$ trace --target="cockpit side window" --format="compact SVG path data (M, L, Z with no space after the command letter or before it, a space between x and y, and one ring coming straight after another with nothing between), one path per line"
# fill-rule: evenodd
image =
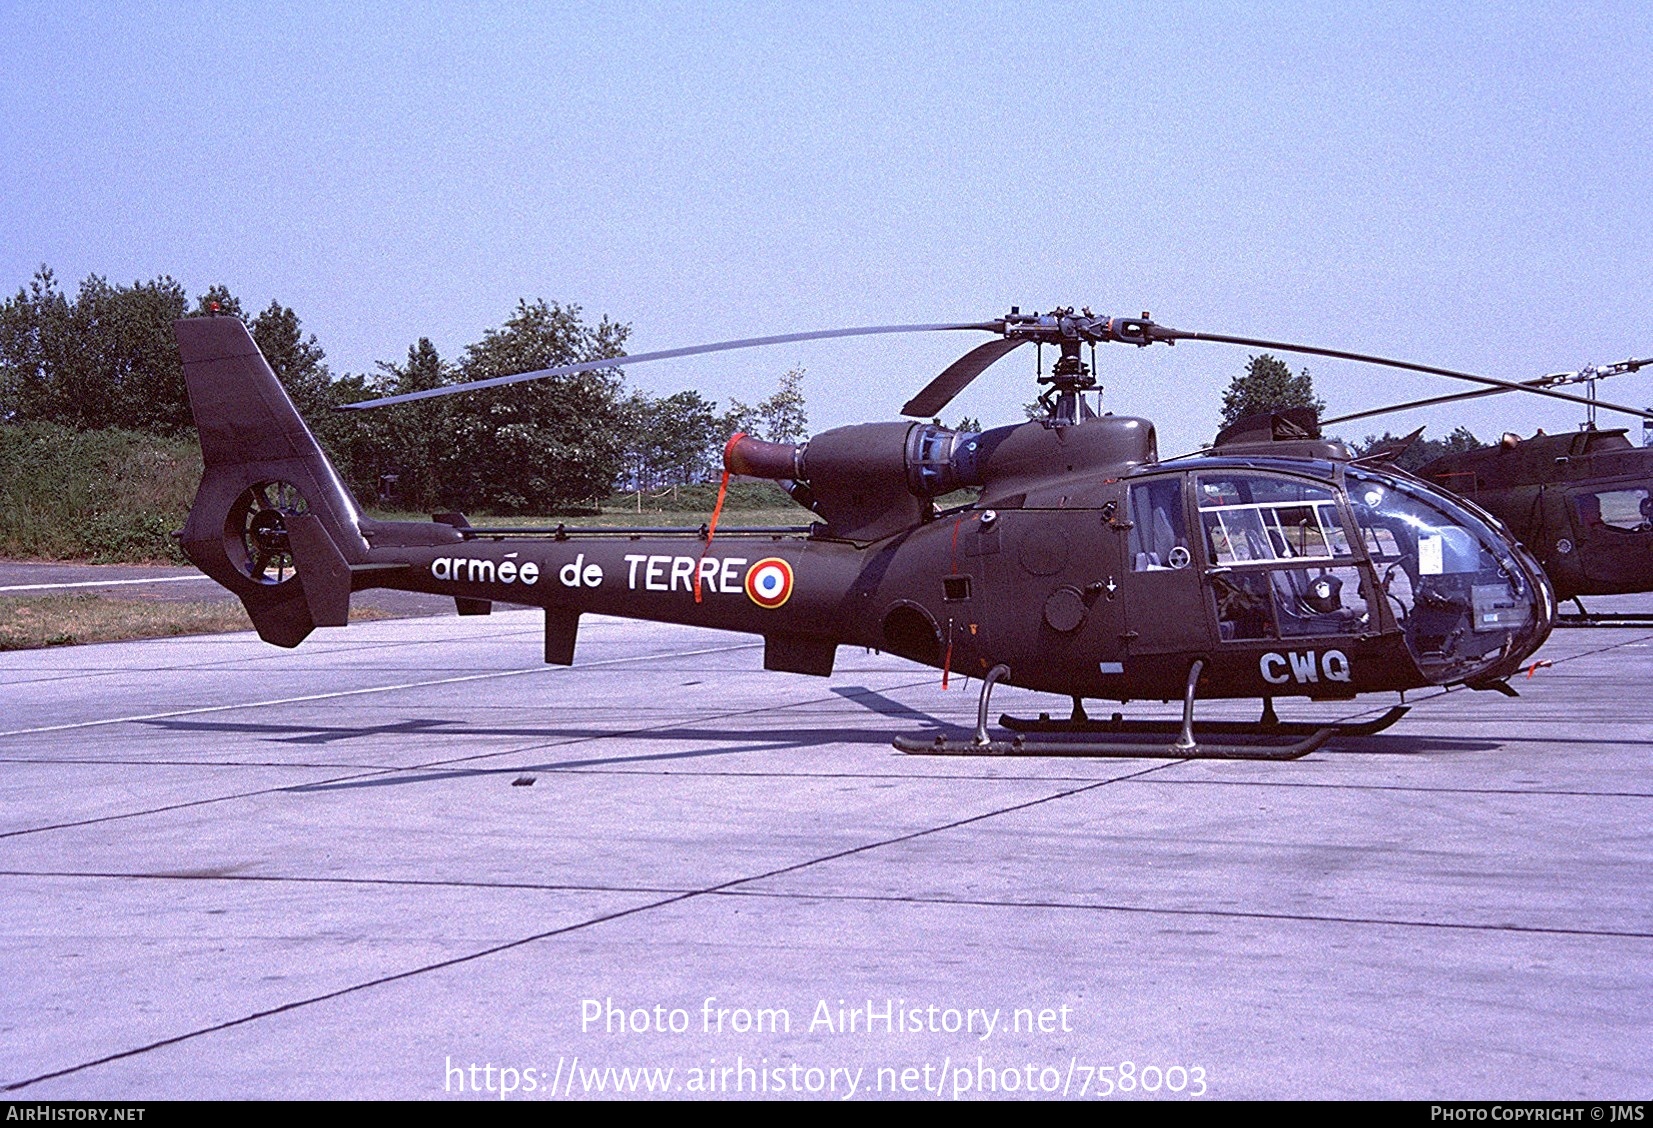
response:
M1185 568L1191 561L1182 500L1182 477L1173 477L1132 484L1129 489L1129 507L1131 526L1129 544L1133 570L1138 572Z
M1308 559L1330 560L1352 556L1332 489L1302 480L1238 474L1200 474L1196 481L1199 514L1206 544L1207 562L1211 565L1244 565Z
M1228 641L1359 634L1371 628L1371 611L1333 488L1318 483L1251 472L1222 472L1197 474L1195 485L1210 584L1215 598L1220 638Z
M1578 526L1585 535L1599 526L1630 532L1653 531L1653 501L1646 486L1631 486L1615 489L1575 494L1573 500Z

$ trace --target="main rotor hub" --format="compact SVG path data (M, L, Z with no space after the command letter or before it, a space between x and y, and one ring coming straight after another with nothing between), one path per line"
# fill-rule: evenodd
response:
M1023 314L1014 306L1010 313L996 324L1006 338L1061 346L1066 354L1068 344L1072 345L1076 356L1078 345L1111 342L1133 344L1142 347L1158 342L1171 343L1181 334L1156 324L1146 310L1140 318L1109 317L1096 315L1087 307L1077 312L1071 307L1055 309L1045 314Z

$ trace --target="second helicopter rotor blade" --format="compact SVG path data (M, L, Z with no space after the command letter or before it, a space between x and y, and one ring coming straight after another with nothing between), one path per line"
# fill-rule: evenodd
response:
M1600 368L1554 373L1520 382L1523 387L1548 387L1565 383L1575 383L1635 372L1653 363L1653 358L1628 360ZM1491 388L1429 398L1349 414L1321 421L1322 425L1327 425L1447 403L1500 394L1517 389L1511 388Z
M1552 389L1368 354L1281 342L1226 335L1165 329L1166 339L1209 341L1369 363L1467 381L1505 390L1521 391L1602 409L1615 411L1646 419L1653 419L1653 413L1645 409L1626 406L1560 392Z
M862 327L796 333L744 339L601 359L378 398L340 405L334 410L359 410L439 397L561 375L716 352L806 341L858 336L960 330L1001 331L998 322L901 325Z
M974 348L957 359L901 408L901 414L911 417L934 417L973 380L988 367L1023 343L1023 339L1007 338L987 342Z

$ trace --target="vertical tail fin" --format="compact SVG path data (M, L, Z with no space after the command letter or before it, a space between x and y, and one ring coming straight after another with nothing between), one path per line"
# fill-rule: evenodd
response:
M368 557L358 506L290 400L242 322L235 317L195 317L174 323L191 406L199 434L206 469L183 533L183 551L196 566L240 597L261 637L277 645L295 646L316 626L345 624L350 586L349 564Z

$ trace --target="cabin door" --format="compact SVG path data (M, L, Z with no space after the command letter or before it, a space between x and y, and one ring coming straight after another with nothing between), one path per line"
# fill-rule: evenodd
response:
M1187 513L1187 480L1180 474L1130 482L1125 491L1124 517L1126 550L1122 561L1126 626L1127 661L1172 655L1193 657L1207 651L1212 642L1210 618L1202 582L1200 562Z

